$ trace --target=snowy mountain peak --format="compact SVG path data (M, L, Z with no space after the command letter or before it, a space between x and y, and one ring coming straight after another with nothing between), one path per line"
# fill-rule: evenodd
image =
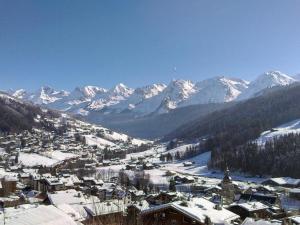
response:
M86 97L90 97L91 98L96 96L96 94L100 94L108 92L107 91L107 90L103 88L95 86L85 86L81 88L81 90Z
M219 76L198 82L195 86L195 93L181 105L185 106L189 105L209 103L216 103L227 102L235 100L247 87L247 82L240 79L234 78L230 78L223 76Z
M269 71L259 76L254 82L264 82L270 86L267 87L272 87L278 85L288 85L296 81L295 79L285 74L280 72L281 71Z
M120 113L124 112L131 113L135 116L140 116L149 115L153 113L166 113L175 108L198 104L217 103L230 102L230 101L247 99L262 93L262 90L275 86L282 86L290 84L297 80L291 77L278 71L270 71L261 75L256 79L250 83L241 79L224 76L218 76L195 83L189 80L177 79L172 80L167 86L164 84L153 84L133 89L121 83L108 90L95 86L85 86L75 88L71 93L64 91L58 91L48 86L44 86L34 92L28 92L23 89L9 92L11 96L38 104L46 105L50 108L71 112L70 113L87 115L92 111L98 111L103 114Z
M170 110L175 108L180 105L180 103L189 98L195 91L194 87L195 85L191 81L187 80L177 79L179 80L172 80L167 87L165 87L163 91L157 95L149 99L142 103L144 104L139 105L136 110L139 110L144 113L150 113L154 112L159 113L166 113Z
M30 101L37 104L47 104L52 103L58 100L63 98L69 94L68 92L64 91L57 91L51 87L47 86L43 86L33 93L28 93L25 91L23 91L19 90L14 93L14 96L18 96L18 98L25 100Z
M19 99L23 99L27 94L26 90L24 89L18 89L20 90L12 91L7 92L9 93L14 97Z
M182 100L188 98L190 95L191 94L195 92L195 88L194 90L195 84L188 80L184 80L180 79L178 80L172 80L169 85L168 85L164 91L166 95L172 99L178 97Z
M90 99L94 98L97 94L102 94L107 92L107 90L106 89L95 86L84 86L82 87L77 87L70 93L69 98L70 99L78 99L83 100Z
M37 91L41 93L42 92L46 94L50 94L54 92L55 91L52 87L45 85L43 86L41 86L39 90Z
M133 89L128 87L122 83L120 83L118 84L109 91L110 93L117 94L123 96L128 96L133 93L134 90Z
M265 89L277 86L285 86L293 83L297 81L293 78L279 71L269 71L257 77L254 81L250 82L249 87L239 96L239 100L247 99L255 96Z
M158 94L164 90L167 86L164 84L151 84L153 85L149 85L139 88L138 88L134 90L134 94L139 95L143 98L148 99L146 98L150 98Z

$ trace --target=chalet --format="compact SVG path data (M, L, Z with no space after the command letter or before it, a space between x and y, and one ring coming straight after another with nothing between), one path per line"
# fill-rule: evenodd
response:
M216 185L212 185L208 187L203 190L203 193L206 195L221 194L222 190L222 188Z
M184 184L190 183L194 183L195 182L195 178L191 176L186 176L182 179L182 183L186 183Z
M300 216L299 215L297 216L292 216L287 218L288 222L288 224L293 225L300 225Z
M280 177L276 178L271 178L261 183L265 185L277 186L288 187L293 188L300 187L300 179L296 179L288 177Z
M170 170L166 171L166 176L174 176L178 173L175 171Z
M149 203L145 200L140 201L134 202L129 205L128 204L127 211L127 224L134 225L138 225L141 223L140 218L140 214L145 210L149 209L150 207Z
M126 170L136 170L137 168L137 164L133 163L129 164L126 165Z
M50 177L52 178L48 178L44 179L45 190L48 192L51 192L63 190L65 188L64 183L57 178L55 177Z
M235 203L229 206L228 209L229 210L238 215L243 219L244 219L248 217L262 218L262 219L270 217L269 206L264 204L260 202L247 202L245 203Z
M8 152L9 152L13 149L16 148L16 142L12 140L10 141L6 141L0 142L0 147L3 148Z
M2 197L9 196L10 194L15 192L17 188L16 189L17 183L17 178L10 176L4 176L1 180L0 197Z
M151 163L144 163L143 165L143 169L148 170L154 169L156 167Z
M285 224L282 221L278 220L268 220L260 219L246 218L241 225L280 225Z
M150 195L147 197L147 201L151 204L156 205L166 204L179 199L180 197L184 197L183 196L181 193L177 192L160 192L159 194L155 195Z
M68 175L64 174L63 177L60 178L61 182L63 182L64 185L66 189L72 189L77 186L79 186L83 184L83 181L79 179L76 175Z
M289 192L289 196L290 198L300 200L300 188L293 188L295 189L290 189Z
M88 186L97 185L103 185L104 182L102 180L98 180L93 177L83 177L82 180L84 185Z
M0 206L3 208L10 207L14 207L20 205L22 203L22 199L21 201L20 197L13 195L9 195L11 196L4 197L0 197Z
M100 201L97 197L93 196L85 196L82 192L71 189L72 190L59 191L52 193L48 193L47 197L49 203L55 206L64 212L72 216L72 218L76 221L82 222L88 219L89 217L88 213L86 211L85 207L86 205L99 203Z
M255 188L257 190L255 191L261 193L266 194L274 194L276 190L275 189L274 187L261 185Z
M35 174L30 174L30 184L31 188L38 191L42 191L42 186L41 179L42 179L40 174L33 173Z
M243 200L244 201L257 201L262 202L266 204L270 204L273 205L278 203L279 201L279 199L277 195L273 194L254 193L251 194L242 193L240 196L239 201Z
M0 220L4 222L4 216L9 219L4 223L8 225L23 224L56 224L75 225L77 224L70 216L59 209L51 205L50 206L40 205L41 206L34 205L30 205L26 204L28 205L23 205L19 207L14 207L6 208L5 211L5 216L2 212L0 215Z
M30 180L30 174L26 173L19 173L18 176L20 182L21 182L25 185L29 185L30 183L31 178Z
M82 222L84 224L101 224L114 225L123 224L123 221L125 221L125 217L123 216L125 209L125 207L122 201L108 201L104 202L99 202L87 204L84 207L89 216L88 219Z
M131 196L132 201L139 201L143 199L146 195L144 191L140 190L130 190L129 192Z
M109 160L103 160L102 164L103 162L103 166L107 166L111 165L111 161Z
M116 184L112 183L105 183L101 186L97 185L98 186L94 186L97 190L97 195L101 201L109 200L113 198L114 194L114 191L116 187Z
M193 162L189 161L187 161L183 163L184 167L188 167L193 165Z
M182 183L184 178L186 177L183 175L177 174L179 175L174 176L174 181L175 179L176 183Z
M189 201L179 201L152 207L141 212L141 221L143 225L160 225L158 224L171 225L175 224L182 225L190 225L188 224L202 225L211 223L212 224L224 224L231 223L236 220L240 217L238 215L223 208L218 206L211 202L203 198L194 198Z

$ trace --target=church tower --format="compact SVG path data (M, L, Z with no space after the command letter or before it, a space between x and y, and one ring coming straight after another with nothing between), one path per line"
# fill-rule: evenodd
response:
M222 193L223 198L224 196L224 202L228 204L232 203L234 199L235 196L234 191L235 190L234 185L230 176L230 172L228 168L229 167L227 167L224 173L224 175L223 179L221 183Z

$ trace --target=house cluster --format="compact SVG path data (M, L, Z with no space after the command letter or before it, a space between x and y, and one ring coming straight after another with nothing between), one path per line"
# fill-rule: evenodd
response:
M108 176L110 179L102 179L96 176L80 176L56 170L55 173L42 173L36 168L23 168L21 172L6 171L2 169L0 192L0 203L1 207L0 220L7 224L97 224L116 225L120 224L129 225L186 225L190 224L205 225L219 224L246 225L256 224L276 225L282 224L299 225L300 216L299 195L300 180L289 178L271 178L260 184L243 184L232 181L228 170L226 170L223 178L219 184L212 184L205 182L199 177L181 175L171 171L166 171L166 176L170 176L170 190L160 191L143 188L138 189L132 182L124 185L117 176Z
M107 146L103 148L97 144L99 139L93 137L104 137L107 133L88 124L62 119L53 119L52 124L58 128L58 132L42 131L38 129L17 134L7 134L0 137L0 223L12 225L19 224L54 224L73 225L77 224L108 225L211 225L215 224L250 225L275 225L279 224L300 225L300 179L286 178L271 178L259 184L248 182L236 182L231 179L229 170L225 171L223 179L213 182L194 175L188 175L164 169L161 163L142 156L128 160L121 160L120 147L112 146L113 154ZM169 181L169 185L153 187L148 176L155 170L165 171L165 178ZM186 161L183 166L187 168L194 166L194 162ZM123 169L116 171L112 169L121 165ZM101 144L108 143L101 139ZM140 151L136 149L131 151Z
M131 214L130 219L130 224L193 224L285 224L298 225L300 221L299 185L300 179L286 178L271 178L260 184L251 183L247 184L233 182L229 174L227 169L221 182L217 184L210 184L198 178L182 175L178 175L168 171L166 174L173 177L170 183L170 190L172 185L173 192L163 192L147 195L144 199L130 205L127 211Z

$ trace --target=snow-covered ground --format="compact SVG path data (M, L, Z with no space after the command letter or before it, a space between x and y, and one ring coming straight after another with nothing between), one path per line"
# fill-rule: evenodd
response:
M155 163L160 165L161 167L149 170L144 170L145 174L148 174L152 183L157 186L166 187L169 183L170 177L166 176L166 171L172 171L181 174L196 177L204 181L208 184L214 185L219 183L224 176L224 172L220 171L215 171L209 170L207 165L210 160L211 156L211 152L206 152L194 157L187 160L177 160L170 162L161 162L159 158L161 154L169 152L173 155L178 151L183 153L189 145L183 145L171 150L167 151L165 145L154 147L146 151L137 153L128 154L125 159L120 161L122 162L118 165L113 165L104 167L100 167L98 170L100 174L104 174L113 173L116 175L121 169L125 169L125 164L137 159L143 157L145 162ZM232 179L238 183L246 184L251 183L260 183L265 180L264 178L252 177L242 174L235 173L231 175ZM189 161L195 162L190 166L184 166L184 162ZM129 176L133 176L135 172L126 170L126 172Z
M38 165L49 167L53 166L56 164L58 164L65 160L72 158L78 157L78 155L71 153L67 153L59 151L55 150L57 151L50 151L44 152L40 154L32 153L26 153L20 152L19 157L19 159L18 159L20 163L27 167L40 166Z
M95 145L100 148L103 149L106 147L115 147L116 145L114 143L103 138L97 137L93 135L85 135L85 140L87 145L91 145L91 146Z
M106 139L112 141L112 142L117 141L127 142L129 139L133 145L138 145L144 144L151 143L151 141L134 138L131 138L127 135L126 134L118 133L113 131L109 131L104 129L104 131L103 135L105 138Z
M60 161L69 159L79 157L78 155L71 153L63 152L56 150L54 151L48 151L43 153L44 156L51 158L55 160L59 160Z
M273 138L288 134L293 133L300 133L300 119L298 119L287 123L286 123L270 130L263 132L259 138L257 139L257 143L261 145L265 144L265 142L266 142L273 139Z
M28 167L38 166L40 165L48 167L50 167L58 163L59 161L60 160L50 158L45 156L40 155L35 153L20 153L19 156L19 162L25 166Z
M207 165L211 157L211 152L206 152L204 153L199 155L188 160L185 161L192 161L195 163L191 166L184 167L184 161L181 161L169 163L165 164L164 167L167 170L169 170L185 174L196 175L206 175L211 172L208 171Z
M131 160L132 159L139 159L137 158L142 157L147 158L147 160L153 163L154 162L158 162L160 154L166 151L166 150L165 146L160 146L158 147L154 147L148 150L141 152L128 154L126 155L126 159L123 161L127 162Z

